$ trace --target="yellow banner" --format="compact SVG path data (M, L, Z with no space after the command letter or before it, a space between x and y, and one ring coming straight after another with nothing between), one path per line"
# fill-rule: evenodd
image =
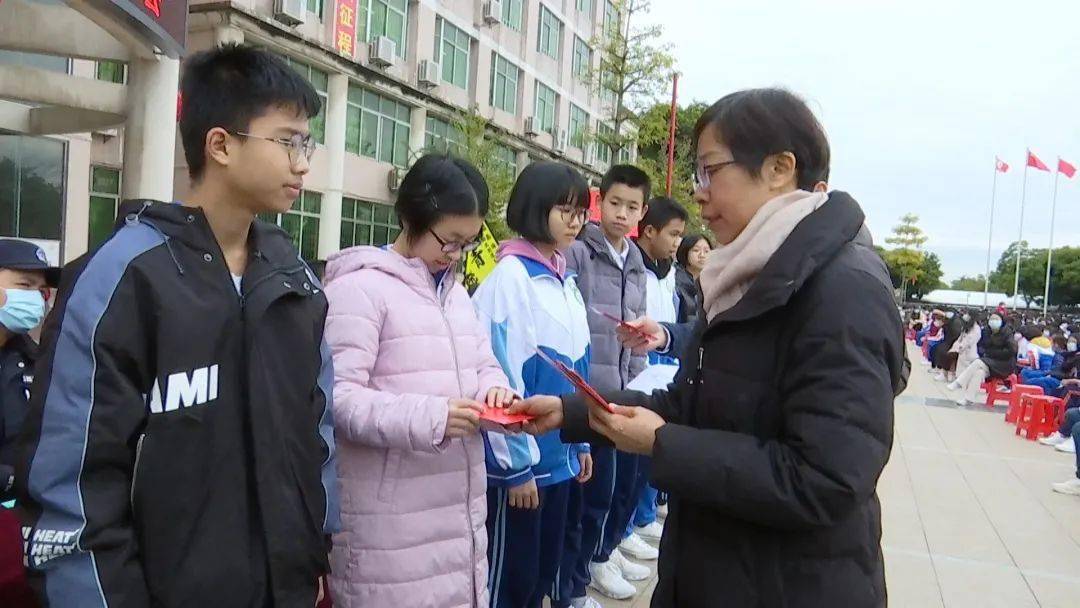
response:
M463 283L470 295L496 266L496 255L499 244L485 223L482 228L480 235L480 245L474 250L466 255L463 266Z

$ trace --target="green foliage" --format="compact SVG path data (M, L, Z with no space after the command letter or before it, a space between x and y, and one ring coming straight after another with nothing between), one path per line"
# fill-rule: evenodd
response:
M942 288L946 285L941 280L943 273L940 264L940 259L935 253L922 251L922 247L928 239L917 225L919 218L913 214L906 214L900 219L900 223L893 228L892 235L886 239L886 243L898 246L890 251L876 246L876 250L888 267L894 288L902 290L901 298L906 301L909 297L921 298L933 290Z
M991 290L1003 292L1010 296L1014 295L1016 255L1019 248L1021 261L1019 291L1027 306L1042 305L1046 276L1047 249L1030 249L1026 241L1012 242L998 260L997 266L991 274ZM1051 265L1051 275L1050 306L1068 306L1080 303L1080 247L1060 247L1054 249Z
M985 286L985 275L980 275L972 277L963 276L952 281L950 288L955 290L972 291L983 291Z
M692 137L694 125L708 106L703 103L694 102L677 110L675 149L675 162L672 184L672 197L684 205L691 217L686 233L705 233L707 229L700 217L700 209L692 196L694 162ZM641 114L638 121L638 165L652 178L654 195L663 195L666 183L671 103L657 103Z

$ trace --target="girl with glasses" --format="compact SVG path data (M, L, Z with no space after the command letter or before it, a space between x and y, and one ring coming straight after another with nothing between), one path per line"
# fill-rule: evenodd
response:
M538 349L588 378L590 333L584 304L573 273L567 272L564 252L570 247L588 217L589 189L583 177L570 167L552 162L537 162L527 167L517 180L507 206L507 225L520 236L501 245L497 265L473 295L475 304L490 333L495 352L514 389L520 396L557 395L575 390L572 384L538 355ZM565 551L577 551L580 517L567 516L571 483L583 483L591 477L592 462L588 444L564 444L556 431L539 437L486 433L488 465L488 515L491 603L492 608L539 607L545 595L552 596L552 605L560 605L555 577Z
M327 264L325 289L329 304L325 334L333 355L335 374L334 402L343 529L333 542L331 588L336 606L487 606L486 476L483 441L479 434L479 416L485 407L505 406L514 398L463 286L455 281L453 267L476 239L488 208L488 187L475 167L462 159L430 155L417 161L402 181L395 207L403 230L395 242L386 248L354 247L330 256Z

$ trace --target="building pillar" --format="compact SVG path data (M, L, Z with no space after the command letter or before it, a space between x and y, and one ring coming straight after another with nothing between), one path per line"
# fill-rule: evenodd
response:
M136 57L130 61L128 70L127 115L124 130L122 197L126 199L141 198L168 201L173 200L174 165L176 138L177 93L179 86L179 61L162 57L150 59Z
M529 154L526 150L519 150L516 154L516 174L520 174L531 162Z
M410 117L410 139L409 143L410 153L410 162L418 158L425 152L426 142L426 130L427 108L422 106L416 106L411 110Z
M342 224L342 202L343 192L348 91L349 81L347 75L339 72L330 74L328 82L325 129L325 149L327 161L327 180L321 204L318 258L324 261L331 254L339 250Z

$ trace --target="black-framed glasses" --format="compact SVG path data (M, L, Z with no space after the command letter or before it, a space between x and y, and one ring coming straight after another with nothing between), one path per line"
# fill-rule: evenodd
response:
M560 205L555 207L559 211L562 221L568 225L571 225L575 219L582 224L588 222L589 208L583 208L567 205Z
M274 138L256 135L250 133L237 131L233 133L234 135L277 143L287 148L289 155L290 161L294 166L298 164L302 155L308 161L310 161L315 151L315 142L312 136L299 133L287 138L283 137Z
M717 171L732 165L738 164L738 161L732 160L709 164L699 163L696 164L693 178L695 189L706 189L710 187L711 183L711 175Z
M441 247L441 251L448 254L457 252L468 253L474 251L480 244L480 240L473 240L468 242L450 241L445 240L438 235L434 230L429 228L428 232L434 237Z

